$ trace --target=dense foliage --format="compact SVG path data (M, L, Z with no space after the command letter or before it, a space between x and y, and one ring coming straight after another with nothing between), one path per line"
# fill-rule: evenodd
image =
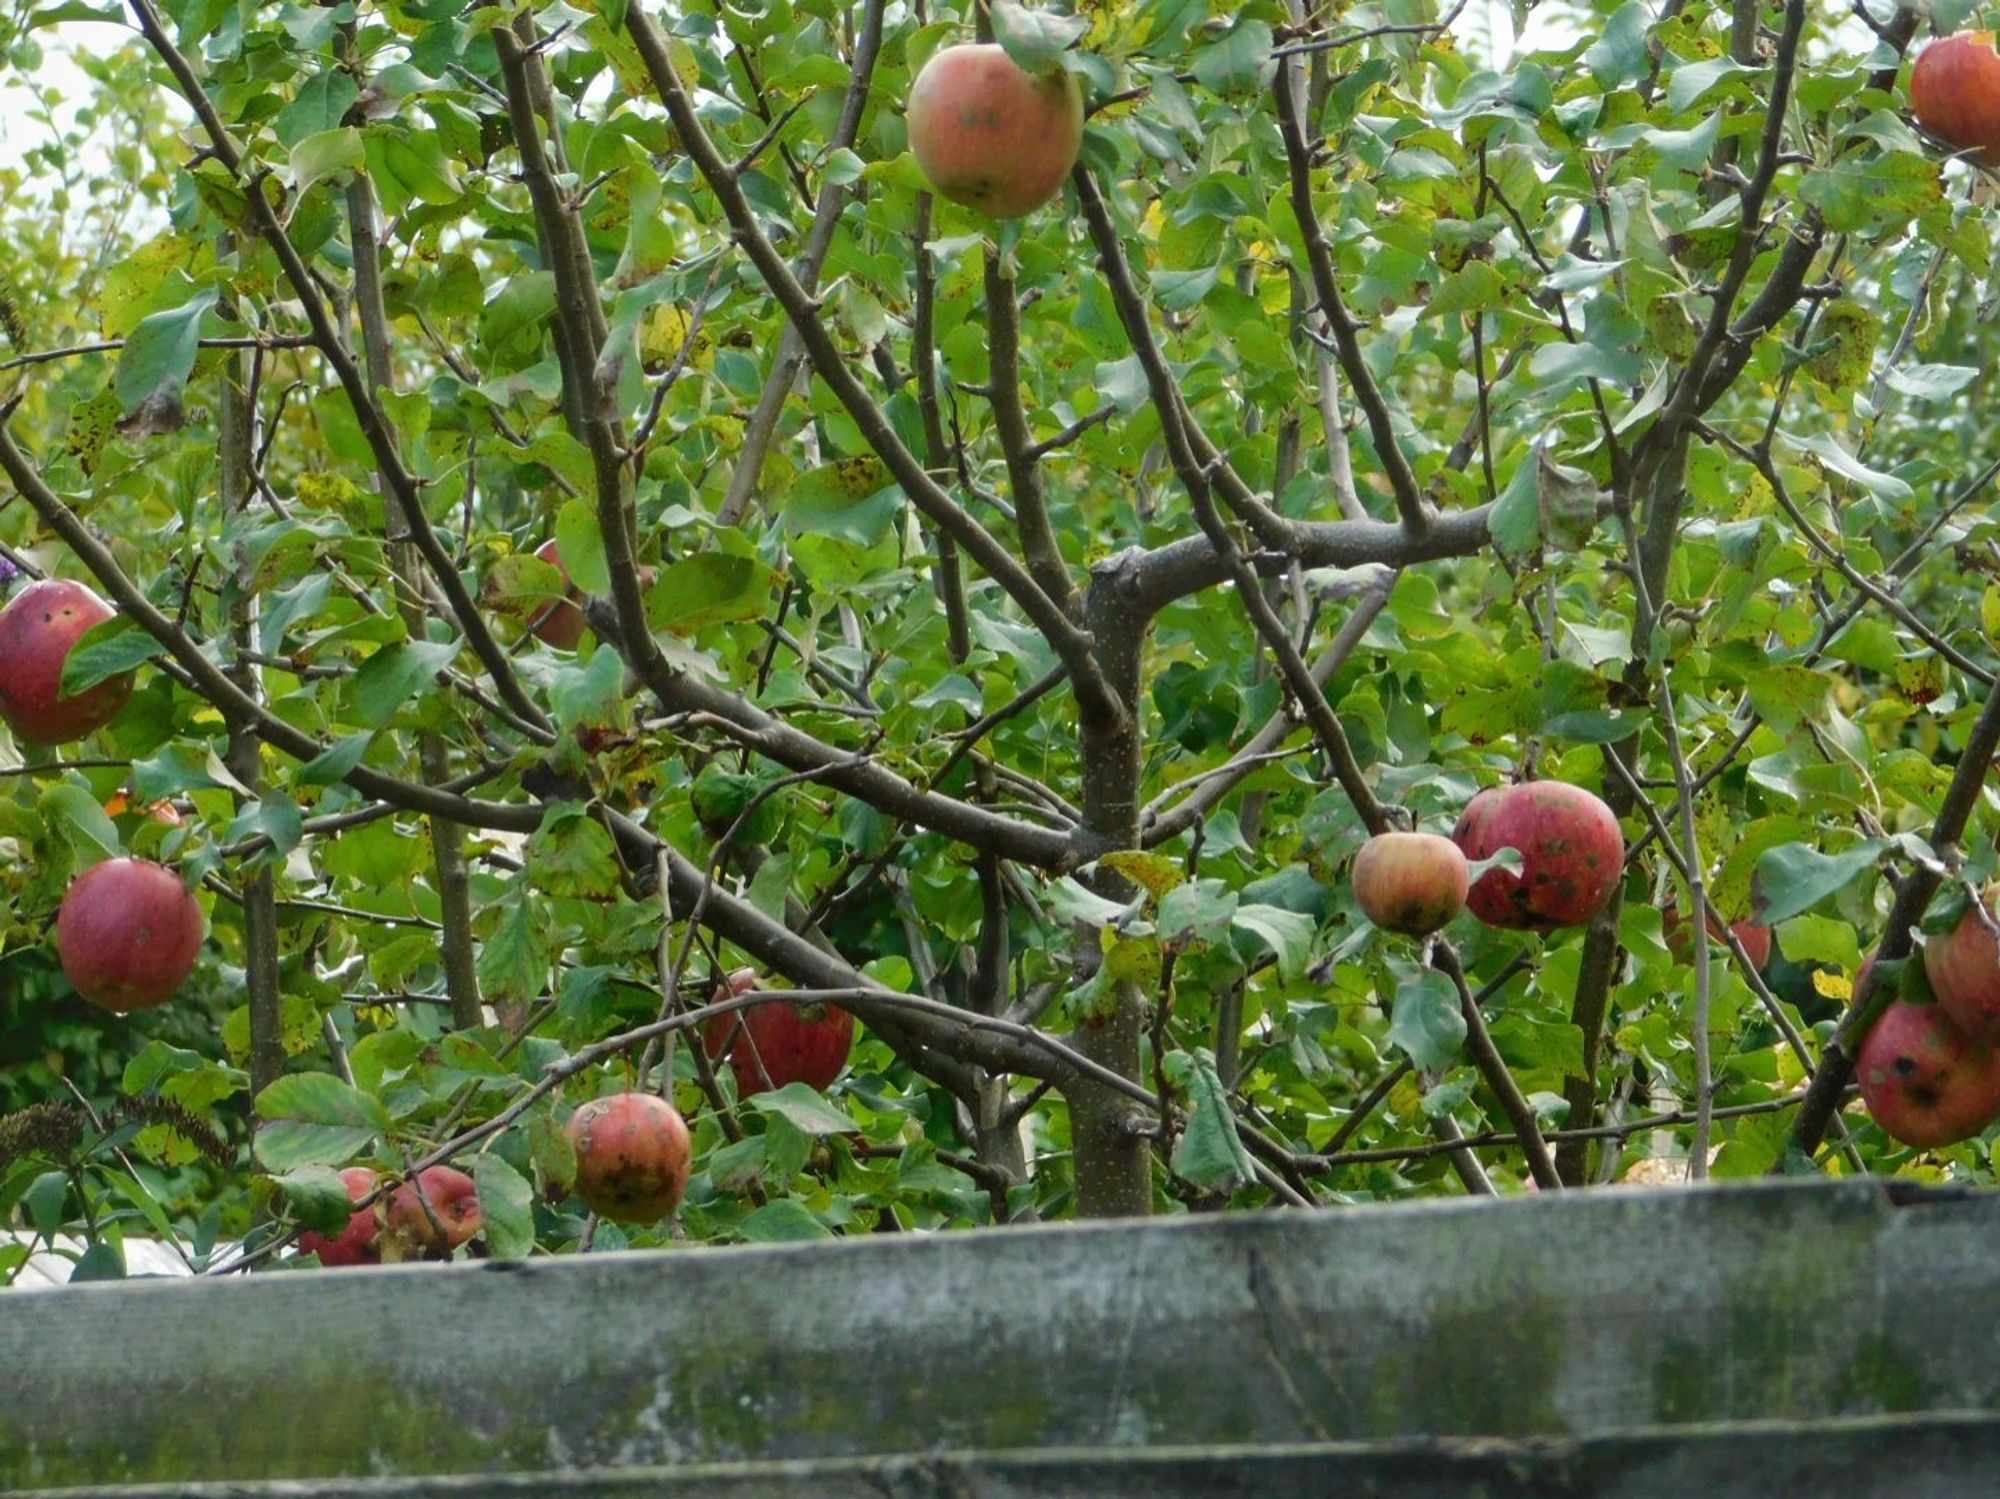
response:
M127 48L85 58L91 109L1 176L3 553L12 568L90 580L121 612L71 656L72 689L136 667L132 703L86 744L0 754L0 1110L0 1204L40 1232L172 1226L195 1244L345 1222L340 1167L452 1160L477 1178L490 1255L591 1243L562 1123L589 1096L667 1087L694 1130L694 1178L677 1220L593 1243L790 1238L1100 1213L1586 1186L1661 1154L1721 1176L1788 1167L1990 1175L1984 1144L1907 1151L1840 1106L1865 1002L1835 1031L1864 951L1902 955L1924 910L1992 874L1989 703L2000 609L1980 350L1992 269L1982 177L1915 133L1902 111L1915 11L1617 0L1541 13L1525 47L1486 5L1105 0L1038 8L783 0L477 7L437 0L255 7L131 0ZM1365 836L1397 823L1444 832L1477 788L1524 774L1592 787L1620 814L1629 853L1623 890L1592 925L1543 935L1456 921L1435 945L1375 930L1357 911L1345 872ZM1081 162L1054 205L1003 224L933 198L906 147L902 106L923 59L981 28L1025 65L1077 73L1090 109ZM163 1009L119 1020L71 997L47 934L73 875L120 850L168 862L199 889L211 936L195 980ZM839 1082L748 1093L691 1041L724 974L747 963L785 993L840 999L862 1024ZM55 27L101 13L80 1L0 17L13 87L28 87ZM553 537L592 626L572 651L530 631L564 581L536 549ZM1707 900L1721 920L1773 923L1779 951L1762 973L1680 912ZM1944 0L1925 23L1951 30L1976 7Z

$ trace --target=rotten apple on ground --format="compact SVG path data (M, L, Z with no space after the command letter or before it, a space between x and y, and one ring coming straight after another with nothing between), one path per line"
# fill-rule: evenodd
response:
M1989 922L1994 921L1992 892L1981 892L1985 913L1968 907L1950 933L1928 935L1923 944L1924 972L1941 1008L1961 1030L1989 1046L2000 1042L2000 950Z
M998 219L1022 218L1054 198L1076 161L1082 141L1083 105L1075 77L1061 70L1038 76L1021 69L997 43L949 45L930 56L911 88L907 113L908 141L921 170L940 196Z
M1451 836L1470 862L1481 862L1510 846L1521 855L1519 874L1500 867L1488 869L1471 884L1467 902L1476 917L1495 927L1541 931L1586 924L1604 908L1623 873L1624 843L1618 820L1598 797L1579 787L1556 781L1535 781L1483 789L1466 805Z
M1394 831L1373 836L1356 857L1350 878L1357 902L1375 926L1416 936L1425 936L1447 925L1463 908L1469 887L1469 872L1464 853L1450 839L1434 834Z
M685 1193L691 1169L691 1140L689 1130L678 1110L657 1095L629 1092L593 1099L576 1109L565 1128L576 1157L575 1193L597 1215L624 1224L652 1224L672 1213Z
M310 1230L299 1235L298 1246L300 1253L315 1253L324 1268L379 1263L381 1258L379 1246L381 1227L376 1204L354 1211L343 1231L332 1237ZM342 1171L341 1176L351 1202L359 1202L373 1191L378 1180L377 1172L365 1167L352 1167Z
M55 935L62 968L79 995L118 1014L158 1006L177 992L193 971L203 943L204 927L200 906L178 875L151 861L122 857L98 863L72 882L61 903Z
M1864 1040L1857 1055L1856 1075L1867 1112L1885 1132L1908 1146L1931 1148L1971 1138L2000 1116L2000 1053L1963 1032L1938 1004L1920 1004L1897 998L1886 1007Z
M1929 133L1957 149L1972 152L1973 159L1988 167L2000 167L2000 58L1992 31L1964 31L1930 43L1919 55L1910 75L1910 100L1918 123Z
M47 579L33 583L16 595L0 615L0 714L19 741L49 747L81 739L113 720L131 696L133 678L130 672L107 679L69 698L60 695L64 665L76 640L95 625L113 617L113 610L88 587L69 580Z
M741 1097L782 1087L796 1081L822 1091L839 1076L853 1044L854 1019L851 1013L834 1005L798 1005L776 1001L716 1017L704 1027L704 1043L710 1058L727 1056ZM756 970L745 967L730 973L725 990L731 998L756 987ZM718 987L713 999L725 998L724 987Z
M471 1240L483 1227L483 1215L478 1202L476 1184L470 1176L449 1166L433 1166L418 1172L414 1180L401 1183L390 1196L384 1214L383 1255L389 1259L447 1258L452 1251Z

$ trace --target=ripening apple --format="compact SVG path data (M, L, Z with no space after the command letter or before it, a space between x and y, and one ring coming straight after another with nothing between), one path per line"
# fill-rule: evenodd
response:
M48 579L33 583L16 595L0 615L0 714L19 741L48 747L81 739L113 720L130 697L133 674L119 674L68 698L60 695L64 665L76 640L93 626L112 617L114 611L88 587L70 580Z
M157 1007L179 990L193 970L203 945L204 927L200 906L178 875L151 861L122 857L100 862L75 879L64 895L56 926L57 949L63 970L79 995L118 1014Z
M1963 1033L1938 1004L1916 1004L1898 998L1886 1007L1862 1043L1857 1056L1856 1075L1867 1112L1885 1132L1905 1144L1927 1149L1974 1137L2000 1115L2000 1053Z
M1479 920L1496 927L1541 931L1586 924L1604 908L1623 873L1624 841L1617 819L1598 797L1579 787L1555 781L1533 781L1481 790L1465 807L1451 835L1470 862L1484 861L1506 846L1518 850L1522 866L1518 874L1499 867L1488 869L1473 882L1466 902Z
M709 1057L727 1056L736 1080L738 1097L784 1087L795 1080L822 1091L838 1077L850 1052L854 1034L853 1014L836 1006L776 1002L728 1013L710 1020L703 1031ZM756 970L742 967L729 975L725 993L733 997L756 987ZM724 998L725 987L718 987L713 999Z
M529 623L529 630L543 641L559 649L574 650L580 641L588 622L577 601L582 595L571 583L568 572L562 561L556 540L551 537L537 549L535 555L558 570L568 591L568 597L550 604L536 615Z
M1995 50L1995 34L1990 31L1963 31L1930 43L1917 58L1910 77L1910 100L1918 123L1932 135L1955 148L1971 152L1973 159L1988 167L2000 167L2000 53Z
M998 220L1024 217L1054 198L1075 163L1080 150L1084 117L1081 93L1074 76L1060 70L1038 76L1021 69L997 43L949 45L933 54L912 84L907 111L908 142L926 178L939 195Z
M599 1216L625 1224L653 1224L675 1211L687 1187L691 1168L691 1137L680 1111L655 1094L628 1092L590 1100L577 1109L564 1129L576 1155L575 1193Z
M1392 831L1373 836L1357 854L1350 877L1357 902L1373 923L1388 930L1419 936L1428 935L1450 922L1463 908L1468 891L1469 873L1464 853L1449 838L1427 833Z
M449 1166L433 1166L418 1172L416 1179L399 1185L389 1197L384 1214L383 1254L388 1259L444 1258L477 1234L484 1223L473 1178Z
M301 1253L315 1253L324 1268L379 1263L381 1256L378 1242L381 1228L377 1204L354 1211L343 1231L331 1237L309 1229L298 1237L298 1248ZM373 1191L378 1180L377 1172L365 1167L352 1167L342 1171L341 1176L351 1202L359 1202Z
M1772 950L1772 933L1769 927L1746 918L1727 927L1742 946L1752 968L1761 972L1769 961ZM1685 962L1692 956L1692 940L1681 918L1677 903L1670 901L1662 910L1662 936L1671 951ZM1710 937L1719 944L1723 941L1723 928L1711 910L1704 921Z
M1941 1008L1964 1032L1990 1046L2000 1041L2000 949L1990 928L1975 910L1968 908L1951 932L1926 936L1923 949L1924 972ZM1981 892L1989 920L1994 916L1991 892Z

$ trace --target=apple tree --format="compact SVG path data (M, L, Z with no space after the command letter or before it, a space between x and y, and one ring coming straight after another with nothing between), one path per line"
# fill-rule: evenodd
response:
M88 108L8 176L0 250L0 554L10 575L87 584L116 617L0 658L0 684L57 660L62 700L115 685L116 715L80 736L0 741L0 1014L38 1042L35 1086L0 1083L0 1204L34 1226L249 1236L259 1256L408 1198L418 1253L462 1236L416 1198L413 1174L469 1176L487 1253L839 1234L1043 1218L1591 1186L1663 1156L1695 1178L1785 1169L1990 1174L1977 1141L1908 1147L1854 1105L1853 1059L1882 1000L1925 1000L1920 923L1991 922L1996 564L1983 351L1993 296L1983 142L1922 134L1904 92L1924 32L1976 23L1973 3L1354 3L666 0L478 6L435 0L242 8L195 0L76 1L0 19L16 87L78 20L122 26L124 44L78 57ZM1372 834L1449 831L1477 791L1515 782L1577 786L1618 825L1623 866L1563 919L1400 934L1365 918L1349 870ZM78 877L117 856L171 868L205 913L201 959L170 999L122 1019L88 1005L55 918ZM646 1183L616 1182L577 1113L651 1130ZM115 902L92 913L104 962L151 932ZM1529 824L1472 875L1534 880Z

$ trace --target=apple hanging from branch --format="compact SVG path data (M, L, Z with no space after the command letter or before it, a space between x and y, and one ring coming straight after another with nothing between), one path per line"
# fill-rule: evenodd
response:
M178 875L151 861L122 857L98 863L72 882L63 899L56 926L57 950L63 970L79 995L118 1014L157 1007L179 990L195 968L204 940L204 922L199 904Z
M657 1095L628 1092L594 1099L577 1108L564 1129L576 1157L575 1193L598 1216L625 1224L652 1224L674 1212L685 1192L691 1169L691 1136L680 1112Z
M1059 70L1037 76L1024 70L996 43L971 43L945 47L931 56L912 85L907 108L908 141L921 170L940 196L996 219L1024 218L1056 196L1079 156L1084 118L1081 93L1074 76Z
M0 713L17 739L40 747L66 744L88 736L114 719L130 697L134 676L129 672L111 677L67 698L61 694L64 665L76 640L94 626L113 617L114 611L87 586L64 579L43 579L24 588L0 614Z

